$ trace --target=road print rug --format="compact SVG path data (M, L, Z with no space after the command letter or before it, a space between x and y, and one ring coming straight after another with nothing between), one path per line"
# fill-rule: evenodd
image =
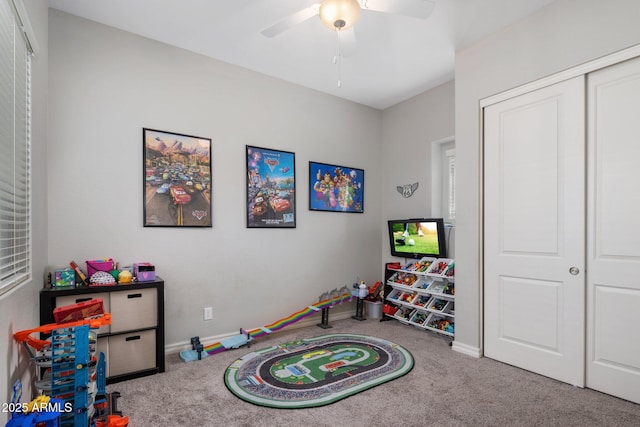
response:
M413 357L409 351L402 347L386 340L369 336L349 334L332 334L294 341L252 352L238 359L227 368L224 376L225 384L230 391L242 400L261 406L290 409L323 406L400 377L410 372L414 365Z

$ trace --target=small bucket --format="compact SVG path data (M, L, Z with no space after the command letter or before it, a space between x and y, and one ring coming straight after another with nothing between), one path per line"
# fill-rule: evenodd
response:
M366 308L366 314L368 319L382 319L383 315L383 303L380 301L369 301L365 300Z

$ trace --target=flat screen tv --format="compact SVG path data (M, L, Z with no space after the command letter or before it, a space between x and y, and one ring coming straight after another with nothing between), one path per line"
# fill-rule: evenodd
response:
M421 218L416 219L406 219L388 220L388 226L391 254L392 256L418 259L423 257L446 258L446 244L444 222L443 218L433 218L429 219Z

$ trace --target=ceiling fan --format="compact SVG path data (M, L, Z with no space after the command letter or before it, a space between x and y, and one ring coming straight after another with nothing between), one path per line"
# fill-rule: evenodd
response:
M342 55L347 56L355 51L355 35L353 26L358 19L361 11L387 13L425 19L431 15L435 5L435 0L324 0L319 3L314 4L290 15L261 31L262 35L270 38L275 37L301 23L318 16L325 26L338 32L342 46Z

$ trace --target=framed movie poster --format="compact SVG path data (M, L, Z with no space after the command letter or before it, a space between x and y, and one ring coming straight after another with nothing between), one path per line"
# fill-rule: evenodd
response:
M247 216L247 228L296 228L295 159L295 153L251 146L246 146L247 202L246 208Z
M143 179L144 209L144 227L212 227L212 197L211 139L143 128L143 143L144 175Z
M362 213L364 212L364 170L350 167L314 162L309 161L309 209L319 211Z

